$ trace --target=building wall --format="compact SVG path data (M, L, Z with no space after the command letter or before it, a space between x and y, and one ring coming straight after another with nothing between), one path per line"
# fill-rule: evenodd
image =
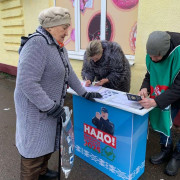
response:
M18 55L17 50L18 52L19 42L20 36L24 35L24 28L23 11L22 4L21 0L12 1L10 0L6 0L2 1L2 0L0 2L0 49L1 58L0 59L0 63L16 66L17 64Z
M131 68L131 93L138 93L139 90L146 72L145 58L146 54L146 42L148 37L151 32L156 30L169 31L180 32L180 22L179 24L180 16L180 11L179 9L180 5L180 1L178 0L162 0L159 1L155 0L139 0L138 14L137 29L136 46L135 59L135 63ZM80 72L82 67L82 62L77 62L76 60L72 60L71 62L77 74L80 76Z
M132 76L131 91L135 93L137 93L146 72L145 60L146 52L146 42L148 37L151 32L156 30L167 31L180 32L180 22L179 24L180 16L180 11L179 9L180 5L180 1L178 0L140 0L139 3L138 19L137 30L136 48L135 57L135 64L132 68Z
M27 35L35 30L38 25L37 17L39 13L42 9L47 8L54 5L54 0L37 0L39 1L31 0L0 0L0 56L0 72L1 70L2 64L6 64L15 67L17 66L18 58L18 49L20 41L20 37L23 35ZM144 76L146 72L145 59L146 51L145 47L148 36L152 31L157 30L166 30L171 31L180 32L180 22L179 24L180 14L179 8L180 6L180 0L165 0L161 1L153 0L139 0L138 15L137 34L135 58L135 65L131 67L132 72L131 89L131 93L137 93L141 85ZM75 60L71 60L72 65L79 78L81 73L82 61Z
M39 1L31 0L0 0L0 55L1 53L0 62L0 71L8 72L14 75L16 74L16 70L19 54L18 56L18 51L20 43L20 37L28 34L34 32L34 31L38 24L37 18L39 13L41 9L47 8L51 6L53 6L53 0L37 0Z
M180 16L180 11L179 9L180 5L180 1L178 0L162 0L159 1L155 0L139 0L137 28L136 46L135 57L135 63L131 68L131 93L138 93L140 87L142 83L144 76L146 72L145 58L146 54L146 43L148 36L151 32L156 30L169 31L180 32L180 22L179 24ZM80 76L80 72L82 67L82 62L78 62L75 60L71 61L71 62L77 74Z
M38 16L41 10L42 11L44 9L48 8L52 6L54 6L54 1L52 0L23 0L24 19L24 23L25 33L26 37L29 33L31 33L35 32L36 29L39 24L38 20Z

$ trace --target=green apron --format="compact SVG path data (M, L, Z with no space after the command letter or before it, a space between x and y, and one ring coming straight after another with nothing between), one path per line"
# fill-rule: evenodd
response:
M146 56L146 62L147 70L149 71L150 75L150 98L154 98L162 93L168 89L172 84L176 76L179 72L180 68L180 46L177 46L172 52L165 60L156 63L152 61L149 55ZM150 123L153 129L156 131L160 132L169 137L170 135L170 130L172 126L171 111L171 107L169 104L169 106L162 110L161 109L157 107L150 111L149 116Z

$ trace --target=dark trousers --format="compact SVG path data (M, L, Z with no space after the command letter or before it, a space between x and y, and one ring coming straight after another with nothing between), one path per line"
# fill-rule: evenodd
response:
M39 175L42 175L46 173L48 166L48 161L50 158L52 153L39 157L35 158L23 158L25 157L21 156L21 178L19 179L24 180L37 180L39 179Z

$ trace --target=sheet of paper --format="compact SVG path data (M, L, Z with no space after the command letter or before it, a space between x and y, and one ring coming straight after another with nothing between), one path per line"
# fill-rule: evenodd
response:
M118 92L116 92L110 89L104 88L102 88L100 92L99 92L102 96L101 100L107 100L118 94Z
M127 98L126 94L120 93L116 95L109 99L108 100L109 103L112 104L116 105L121 104L132 107L137 109L141 109L142 107L138 102L134 101L127 100L129 99Z
M118 106L119 105L125 105L123 106L131 107L137 109L141 109L142 107L138 102L134 101L132 101L128 100L126 93L122 92L119 92L111 89L105 88L101 86L94 86L92 85L88 87L85 86L85 80L84 82L83 80L82 85L86 90L88 92L99 92L102 96L103 97L99 99L107 102L112 105Z
M99 90L103 87L101 86L96 86L92 85L88 87L85 86L85 81L81 83L84 88L85 88L87 92L99 92Z

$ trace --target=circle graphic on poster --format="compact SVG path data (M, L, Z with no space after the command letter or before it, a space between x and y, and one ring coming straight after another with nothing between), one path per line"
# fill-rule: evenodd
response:
M137 23L135 23L135 24L132 28L131 32L130 33L130 46L133 52L135 52L136 45L136 41L137 27Z
M91 19L88 26L88 35L89 41L94 40L100 40L100 27L101 15L102 14L98 13L94 15ZM113 33L113 26L112 21L109 16L106 16L106 29L105 34L106 32L106 37L105 39L109 41L112 41Z
M130 9L134 7L138 4L139 0L112 0L115 5L119 8L124 9Z

